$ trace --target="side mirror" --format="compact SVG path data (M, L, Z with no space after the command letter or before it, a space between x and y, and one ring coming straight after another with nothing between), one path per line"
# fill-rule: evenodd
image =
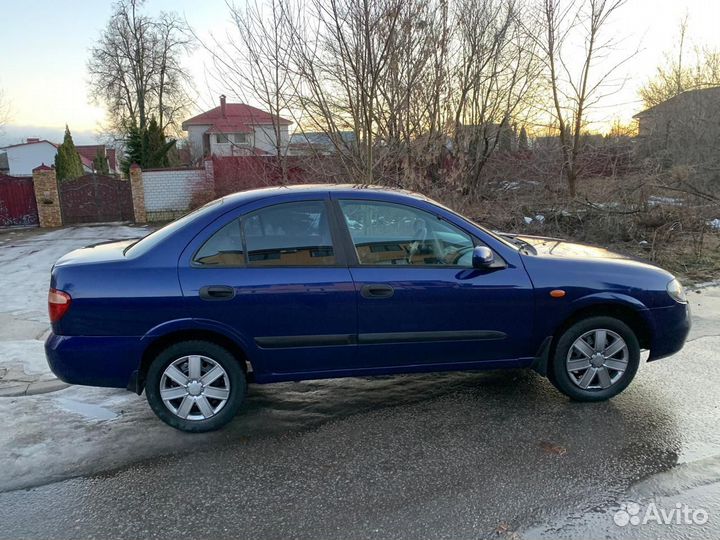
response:
M493 251L489 248L485 246L477 246L473 248L472 260L472 264L473 268L480 269L489 267L493 264L495 260Z

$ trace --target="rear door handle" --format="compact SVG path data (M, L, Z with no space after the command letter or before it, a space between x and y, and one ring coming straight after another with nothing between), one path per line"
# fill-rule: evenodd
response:
M222 285L214 285L212 286L203 286L199 291L200 298L212 301L229 300L235 297L235 288L230 286Z
M372 299L376 299L389 298L393 296L394 290L392 286L385 284L368 284L361 287L361 295L365 298Z

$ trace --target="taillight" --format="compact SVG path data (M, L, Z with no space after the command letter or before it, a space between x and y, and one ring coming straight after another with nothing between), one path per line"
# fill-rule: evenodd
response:
M51 288L48 294L48 306L50 321L54 323L58 321L63 317L70 307L72 299L68 293Z

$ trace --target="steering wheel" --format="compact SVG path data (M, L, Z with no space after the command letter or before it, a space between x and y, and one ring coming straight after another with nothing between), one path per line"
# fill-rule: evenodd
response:
M472 265L472 254L474 247L475 246L464 247L460 249L455 253L456 257L450 264L471 267ZM462 264L460 261L469 255L469 259L466 264Z

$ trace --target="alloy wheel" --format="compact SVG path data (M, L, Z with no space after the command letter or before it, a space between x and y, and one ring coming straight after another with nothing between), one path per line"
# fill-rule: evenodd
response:
M160 396L167 409L180 418L188 420L205 420L217 414L226 404L230 395L230 380L228 374L220 364L211 358L200 355L187 355L179 358L170 363L164 371L160 381Z
M628 368L628 363L630 358L627 344L623 338L617 333L607 329L594 329L583 334L573 343L568 352L566 360L566 369L573 383L583 390L603 390L609 388L618 382Z

